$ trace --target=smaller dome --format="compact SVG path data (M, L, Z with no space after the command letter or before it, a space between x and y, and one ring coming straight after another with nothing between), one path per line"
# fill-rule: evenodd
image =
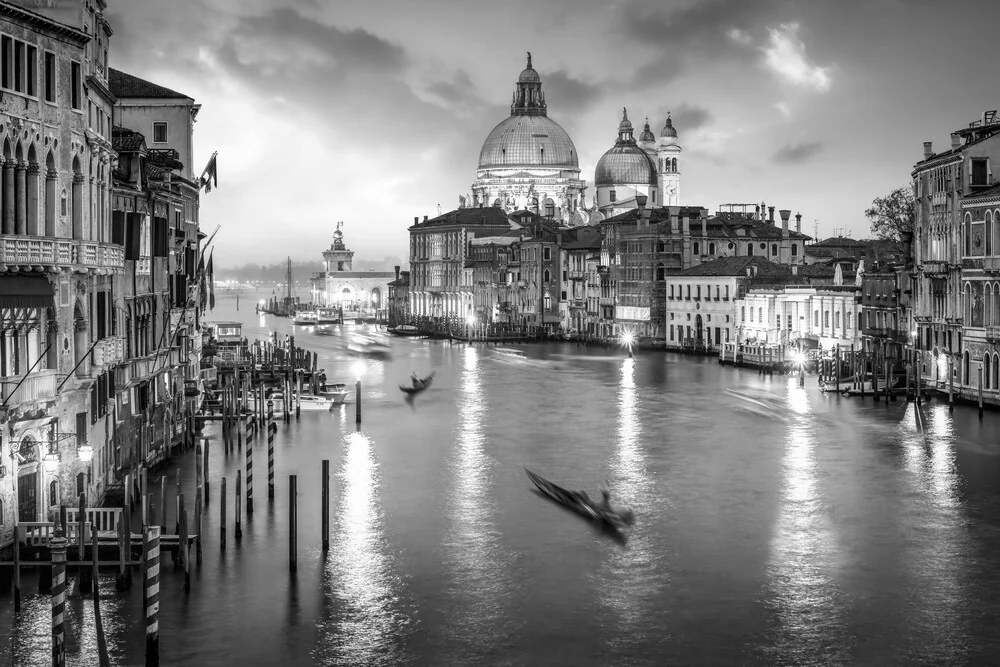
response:
M647 118L644 125L644 128L640 136L640 142L655 142L656 138L654 134L652 133L649 125L648 118Z
M673 126L671 118L669 112L663 128L660 133L660 137L673 138L677 139L678 135L677 132Z
M607 151L600 159L595 169L595 186L616 185L628 185L639 184L656 186L657 182L656 169L646 152L634 145L623 145L619 144Z
M619 133L627 132L630 133L633 131L633 127L631 123L627 117L627 112L625 108L623 108L623 118L619 125L618 129Z
M537 72L537 71L530 67L528 67L521 72L518 79L518 83L540 83L540 77Z
M343 234L339 229L334 232L333 237L336 240L340 240L343 238Z

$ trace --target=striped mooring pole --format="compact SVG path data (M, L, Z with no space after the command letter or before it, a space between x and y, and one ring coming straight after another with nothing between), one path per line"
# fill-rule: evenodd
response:
M267 429L268 433L267 437L268 451L268 496L269 500L274 500L274 437L277 430L277 426L272 419L268 424Z
M146 628L145 663L146 667L157 667L159 663L158 620L159 602L160 545L160 528L156 526L147 526L144 536L145 569L144 578L144 584L146 592L146 604L145 608Z
M250 428L250 423L248 423L245 441L246 449L246 502L247 506L246 511L248 516L253 513L253 499L252 454L253 450L251 445L252 435Z
M54 535L50 542L52 562L52 574L53 582L51 590L52 620L52 667L65 667L65 632L64 621L65 607L66 565L68 542L64 535L63 522L57 522Z

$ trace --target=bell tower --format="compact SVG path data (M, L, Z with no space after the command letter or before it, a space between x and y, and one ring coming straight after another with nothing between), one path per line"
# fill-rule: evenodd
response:
M343 221L338 221L336 227L333 237L333 242L329 249L325 250L323 253L325 264L325 271L328 275L344 271L352 271L352 265L354 252L347 249L343 240L343 233L341 229L343 225Z
M680 181L679 158L682 150L678 140L678 136L669 113L660 134L656 149L657 178L662 200L662 206L673 206L680 205Z

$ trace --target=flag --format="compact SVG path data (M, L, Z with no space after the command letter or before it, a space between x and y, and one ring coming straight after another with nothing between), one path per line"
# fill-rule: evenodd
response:
M214 278L213 255L214 254L210 253L206 269L208 286L209 286L209 308L213 310L215 306L214 283Z
M199 258L199 263L197 271L197 275L199 280L199 290L200 288L199 303L200 307L203 312L207 304L208 292L205 274L206 273L205 268L204 256L202 254Z
M210 192L212 188L218 186L217 177L217 152L214 151L200 178L200 184L202 188L204 188L206 193Z

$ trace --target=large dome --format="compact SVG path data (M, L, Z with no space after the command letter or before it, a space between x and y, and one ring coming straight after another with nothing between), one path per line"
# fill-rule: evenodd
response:
M530 167L541 166L579 169L578 159L574 144L564 129L555 121L544 115L513 115L502 121L490 132L481 149L478 169L495 168Z
M595 171L595 186L627 184L646 184L655 186L657 182L656 170L655 166L644 150L633 144L631 145L617 145L608 150L598 161Z

